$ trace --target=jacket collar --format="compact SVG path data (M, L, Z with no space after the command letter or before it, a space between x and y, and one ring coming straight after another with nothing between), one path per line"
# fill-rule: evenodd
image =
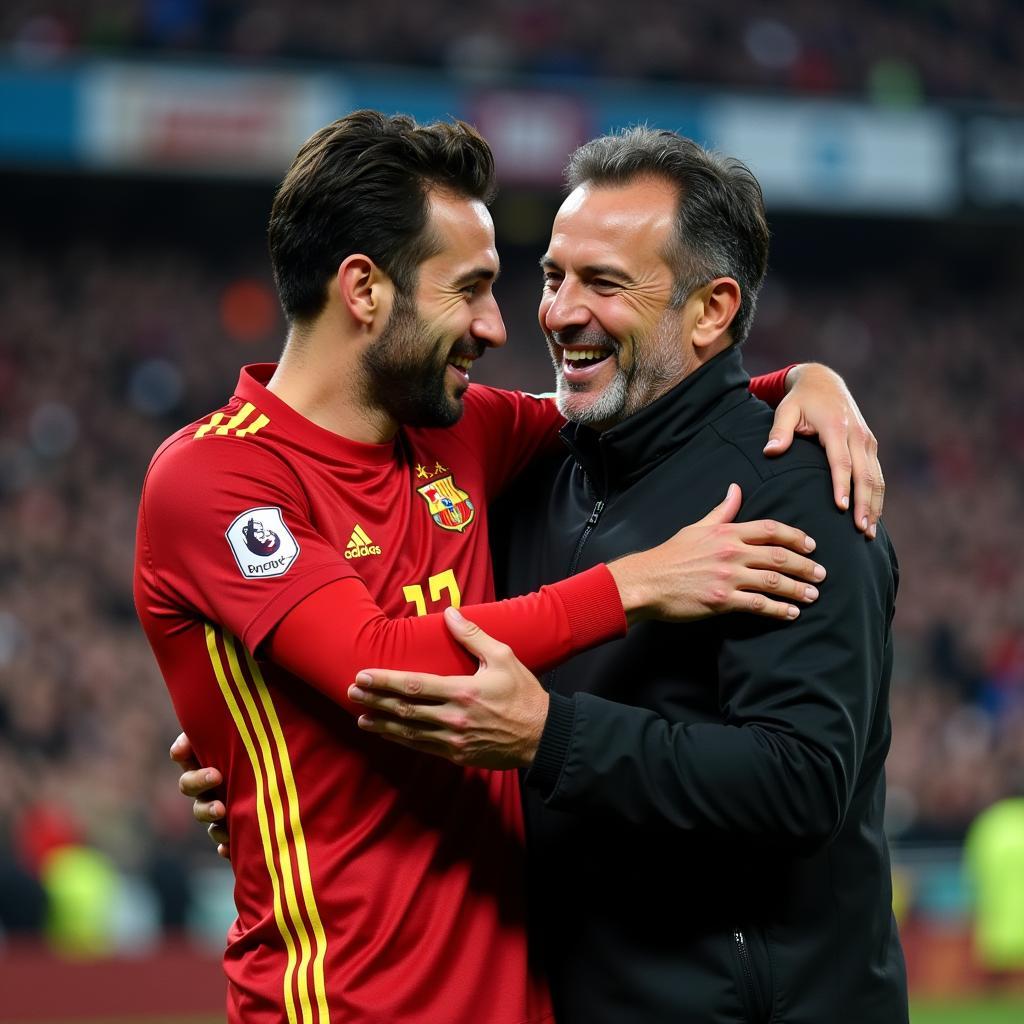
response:
M673 389L629 418L600 434L586 426L570 423L562 429L562 437L600 495L605 496L609 489L623 487L643 475L666 455L684 445L710 421L749 397L749 376L743 368L741 353L736 346L731 346L685 379Z

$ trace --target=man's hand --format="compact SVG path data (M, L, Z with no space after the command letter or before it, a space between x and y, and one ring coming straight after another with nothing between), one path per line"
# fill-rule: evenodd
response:
M402 745L447 758L457 764L496 769L523 767L532 763L546 721L549 698L539 681L515 656L509 647L486 634L452 607L443 613L450 632L481 664L474 676L440 676L422 673L376 669L362 670L347 695L369 711L357 720L360 727Z
M825 579L825 569L804 555L814 550L815 542L801 530L770 520L734 524L742 499L741 488L732 483L724 501L699 522L684 528L660 546L610 562L608 567L616 581L629 623L650 617L668 621L686 621L734 611L746 612L783 620L797 618L800 609L792 601L811 603L819 594L813 583Z
M885 485L879 460L877 439L867 425L852 395L839 375L825 365L810 363L794 367L786 377L787 394L776 410L774 423L764 450L766 456L780 455L790 447L794 433L809 436L817 435L826 452L831 470L836 504L843 509L849 508L851 477L855 502L853 515L856 526L871 538L875 537L883 506Z
M208 825L208 834L217 847L217 854L230 861L229 836L226 821L226 808L222 801L216 798L215 789L224 782L221 773L215 769L200 767L186 733L180 733L170 748L170 756L184 772L179 779L179 789L184 796L193 799L193 815L200 822Z

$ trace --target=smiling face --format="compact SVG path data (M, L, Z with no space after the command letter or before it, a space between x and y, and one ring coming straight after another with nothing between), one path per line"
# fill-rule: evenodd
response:
M684 342L691 314L687 305L675 309L672 304L674 274L665 257L675 230L677 195L673 185L657 178L644 178L626 185L581 185L568 196L555 218L549 248L542 260L544 288L538 314L555 366L559 409L569 419L603 430L644 407L676 385L696 367L691 348Z
M488 348L503 345L507 335L492 289L499 270L492 219L483 202L434 192L429 195L429 226L437 251L419 265L414 301L398 292L391 315L379 339L365 351L363 365L371 401L388 410L396 422L412 426L449 426L459 420L473 362Z

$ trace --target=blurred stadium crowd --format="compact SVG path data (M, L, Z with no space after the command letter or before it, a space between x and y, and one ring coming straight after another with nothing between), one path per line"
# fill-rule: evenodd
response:
M134 616L130 587L137 494L148 459L163 436L224 400L242 363L275 357L284 331L267 281L224 266L185 247L131 248L82 239L59 253L0 249L0 515L0 779L0 917L7 932L38 926L46 899L38 881L59 889L60 877L47 878L54 848L84 850L100 878L122 873L147 879L165 928L184 926L193 867L217 862L176 788L166 749L177 729L164 688ZM1024 786L1024 570L1018 544L1024 507L1024 357L1014 303L1021 281L991 280L963 294L955 275L932 267L900 278L853 276L838 288L773 273L748 348L748 366L760 372L813 354L844 373L881 441L889 491L885 514L904 570L898 605L899 646L893 709L895 740L889 760L891 835L896 839L959 839L979 809ZM490 378L511 386L545 388L548 370L529 316L536 300L536 273L526 261L505 271L499 297L507 308L527 312L506 351L488 356Z
M858 96L892 104L911 104L926 98L1019 102L1024 92L1024 23L1017 0L860 0L855 4L832 5L806 0L790 0L766 5L753 0L737 0L725 6L713 0L694 0L682 6L669 0L644 0L630 5L627 17L615 4L570 0L554 5L532 0L506 0L470 8L445 0L409 4L402 0L378 0L370 17L358 16L350 5L317 0L13 0L0 10L0 39L25 60L45 61L83 54L227 55L243 60L285 59L367 61L436 67L478 78L514 71L635 77L744 88L767 88L802 94Z

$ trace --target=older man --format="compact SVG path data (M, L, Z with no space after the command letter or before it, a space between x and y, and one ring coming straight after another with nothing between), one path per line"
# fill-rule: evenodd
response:
M892 913L888 853L882 829L896 560L884 528L872 544L831 503L828 466L818 446L800 439L776 462L760 457L771 412L748 393L741 354L767 264L768 238L760 188L747 169L675 134L638 129L589 143L574 154L569 169L570 192L555 220L546 256L540 319L554 362L572 458L521 485L531 496L531 516L509 518L503 573L509 593L524 591L668 536L674 522L701 514L733 483L743 488L742 516L796 523L817 539L816 555L830 570L820 599L785 626L742 613L688 624L643 623L624 638L573 658L547 675L545 687L473 624L449 611L449 626L482 663L475 676L450 678L372 669L359 674L350 696L368 709L362 728L465 764L523 767L533 931L561 1024L766 1021L887 1023L907 1021L905 969Z

